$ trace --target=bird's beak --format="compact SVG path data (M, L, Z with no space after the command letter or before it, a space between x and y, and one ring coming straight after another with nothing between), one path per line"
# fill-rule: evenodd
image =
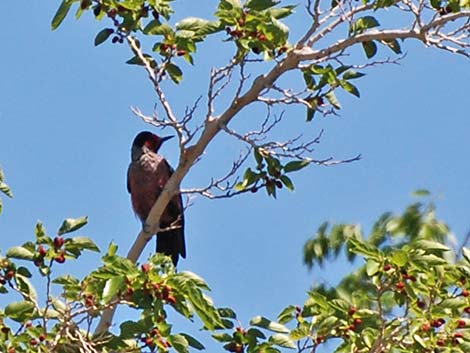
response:
M160 138L161 142L162 143L174 137L174 135L172 135L163 137Z

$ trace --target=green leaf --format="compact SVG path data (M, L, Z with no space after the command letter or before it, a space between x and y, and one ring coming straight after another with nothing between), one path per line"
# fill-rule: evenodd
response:
M431 251L439 251L437 252L451 251L451 249L447 246L441 243L436 241L424 240L418 240L413 244L417 247L415 248Z
M333 91L331 91L327 93L326 92L325 96L333 107L337 109L341 109L341 106Z
M85 249L96 252L100 252L100 250L91 238L83 236L77 236L79 237L74 237L70 239L66 242L66 249L72 246L79 249L79 250L83 250Z
M194 17L187 17L189 18L185 18L178 22L175 26L177 30L186 30L196 32L201 28L207 25L210 21L207 20L202 18Z
M245 7L246 7L252 10L258 11L262 11L275 6L281 2L277 0L247 0L245 3Z
M290 178L288 176L284 175L283 174L280 178L280 179L282 182L289 190L294 191L294 185Z
M221 0L219 4L219 9L224 10L241 9L242 7L240 0Z
M316 111L316 110L311 108L307 108L307 114L306 121L309 122L312 120L313 120L314 115Z
M107 280L103 290L102 296L103 300L105 303L109 303L125 286L126 277L124 276L116 276L112 278L108 280Z
M114 30L111 28L105 28L98 33L95 38L94 45L97 46L101 44L106 41L109 37L110 35L114 33Z
M63 0L54 16L51 24L52 30L54 30L58 28L61 23L62 23L70 9L74 1L72 0Z
M359 91L356 86L355 86L349 82L344 80L339 81L339 82L342 88L353 95L359 98L360 98L360 94Z
M284 309L278 316L278 319L279 323L284 324L285 324L291 321L295 316L296 311L296 307L294 305L290 305Z
M31 300L37 301L37 294L36 290L32 284L28 279L27 277L17 273L16 278L17 283L19 288L21 292L26 294L27 297L33 299Z
M391 259L392 263L400 267L401 267L407 264L408 260L408 254L406 251L402 250L397 250L393 255Z
M357 72L353 70L346 70L348 71L344 72L343 77L344 80L349 80L359 78L365 76L365 74L363 73Z
M374 17L370 16L364 16L355 21L351 26L350 33L355 34L359 34L363 32L368 29L376 27L380 25L379 23Z
M308 160L301 160L299 161L292 161L286 164L283 168L286 173L297 171L302 169L309 165L312 162Z
M163 24L158 20L153 19L155 20L150 21L143 30L143 33L149 35L162 35L166 37L174 34L174 32L172 28L167 24Z
M224 318L236 319L237 317L235 312L230 308L218 308L217 310L220 316Z
M430 0L431 5L434 9L439 10L441 7L441 0Z
M411 194L414 196L424 197L425 196L430 196L431 194L429 190L425 189L419 189L415 191Z
M212 337L219 342L228 342L232 341L232 336L227 333L219 333L215 334L212 334Z
M182 81L183 77L183 73L181 69L176 65L172 63L169 63L166 67L166 69L172 80L177 84L178 84Z
M289 336L283 334L277 333L279 334L275 334L269 338L269 342L270 342L279 346L287 348L296 349L297 347L294 341L289 338Z
M21 301L19 302L13 302L9 304L5 307L5 315L11 319L18 322L24 322L33 316L35 310L35 306L32 302L28 301Z
M399 40L394 39L392 40L382 40L381 42L390 48L393 52L397 54L401 54L402 53L400 45L398 41Z
M82 217L74 219L71 218L64 220L61 226L58 231L58 235L62 235L68 233L73 232L81 228L86 225L88 221L88 217L84 216L86 217Z
M470 249L469 249L466 247L462 247L462 254L466 261L470 264Z
M13 194L10 188L5 182L1 181L0 182L0 191L4 193L7 196L11 198L13 198Z
M189 344L185 336L178 334L174 335L169 335L168 340L176 351L180 353L189 353Z
M368 59L372 58L377 52L377 47L374 41L368 41L366 42L362 42L362 45Z
M205 346L203 344L193 337L187 334L183 333L179 334L184 337L190 346L198 350L204 350L205 348Z
M269 10L268 11L268 12L271 16L277 19L279 19L287 17L293 13L296 6L297 5L291 5L280 8L273 8Z
M289 329L283 325L279 323L270 320L264 317L260 316L255 316L257 317L252 318L250 322L250 325L259 327L270 330L271 331L281 333L289 333Z
M141 334L145 329L142 324L141 322L137 322L129 320L124 322L120 324L120 329L122 338L134 338L136 334Z
M373 276L379 272L380 264L376 261L372 259L368 259L366 266L366 272L369 277Z
M9 249L7 253L7 257L12 258L27 260L33 260L34 256L34 253L24 247L20 246L16 246Z
M47 236L46 232L46 228L44 226L41 222L37 222L35 229L36 241L41 244L42 243L47 243L51 241L51 239Z

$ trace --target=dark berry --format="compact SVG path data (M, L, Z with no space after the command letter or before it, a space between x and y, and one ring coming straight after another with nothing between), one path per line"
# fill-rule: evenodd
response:
M53 243L54 241L54 247L57 249L61 248L64 244L65 241L64 241L63 237L57 236L59 237L55 237Z

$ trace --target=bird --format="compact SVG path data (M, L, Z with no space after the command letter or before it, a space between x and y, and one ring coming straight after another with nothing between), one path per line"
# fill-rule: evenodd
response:
M142 223L145 230L145 222L151 209L161 193L174 171L166 159L161 155L158 152L162 144L174 136L161 137L148 131L142 131L136 135L131 148L131 160L127 174L127 189L130 194L132 206L133 210ZM174 265L176 266L180 255L184 258L186 257L186 250L184 232L184 212L181 194L177 193L169 202L160 219L159 228L164 230L157 232L157 242L156 251L171 257ZM166 231L163 229L172 227Z

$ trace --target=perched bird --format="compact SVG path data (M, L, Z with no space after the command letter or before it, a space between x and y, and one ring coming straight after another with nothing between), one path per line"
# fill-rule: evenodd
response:
M127 180L127 187L128 191L131 195L132 206L135 213L144 224L151 209L174 171L165 158L157 153L163 142L174 136L160 137L148 131L144 131L139 133L134 139L131 150L131 162L128 169ZM167 206L161 217L159 228L163 229L171 227L173 229L157 232L157 247L155 251L171 256L175 267L178 261L179 255L185 258L186 254L184 234L184 218L181 194L176 194L170 201Z

